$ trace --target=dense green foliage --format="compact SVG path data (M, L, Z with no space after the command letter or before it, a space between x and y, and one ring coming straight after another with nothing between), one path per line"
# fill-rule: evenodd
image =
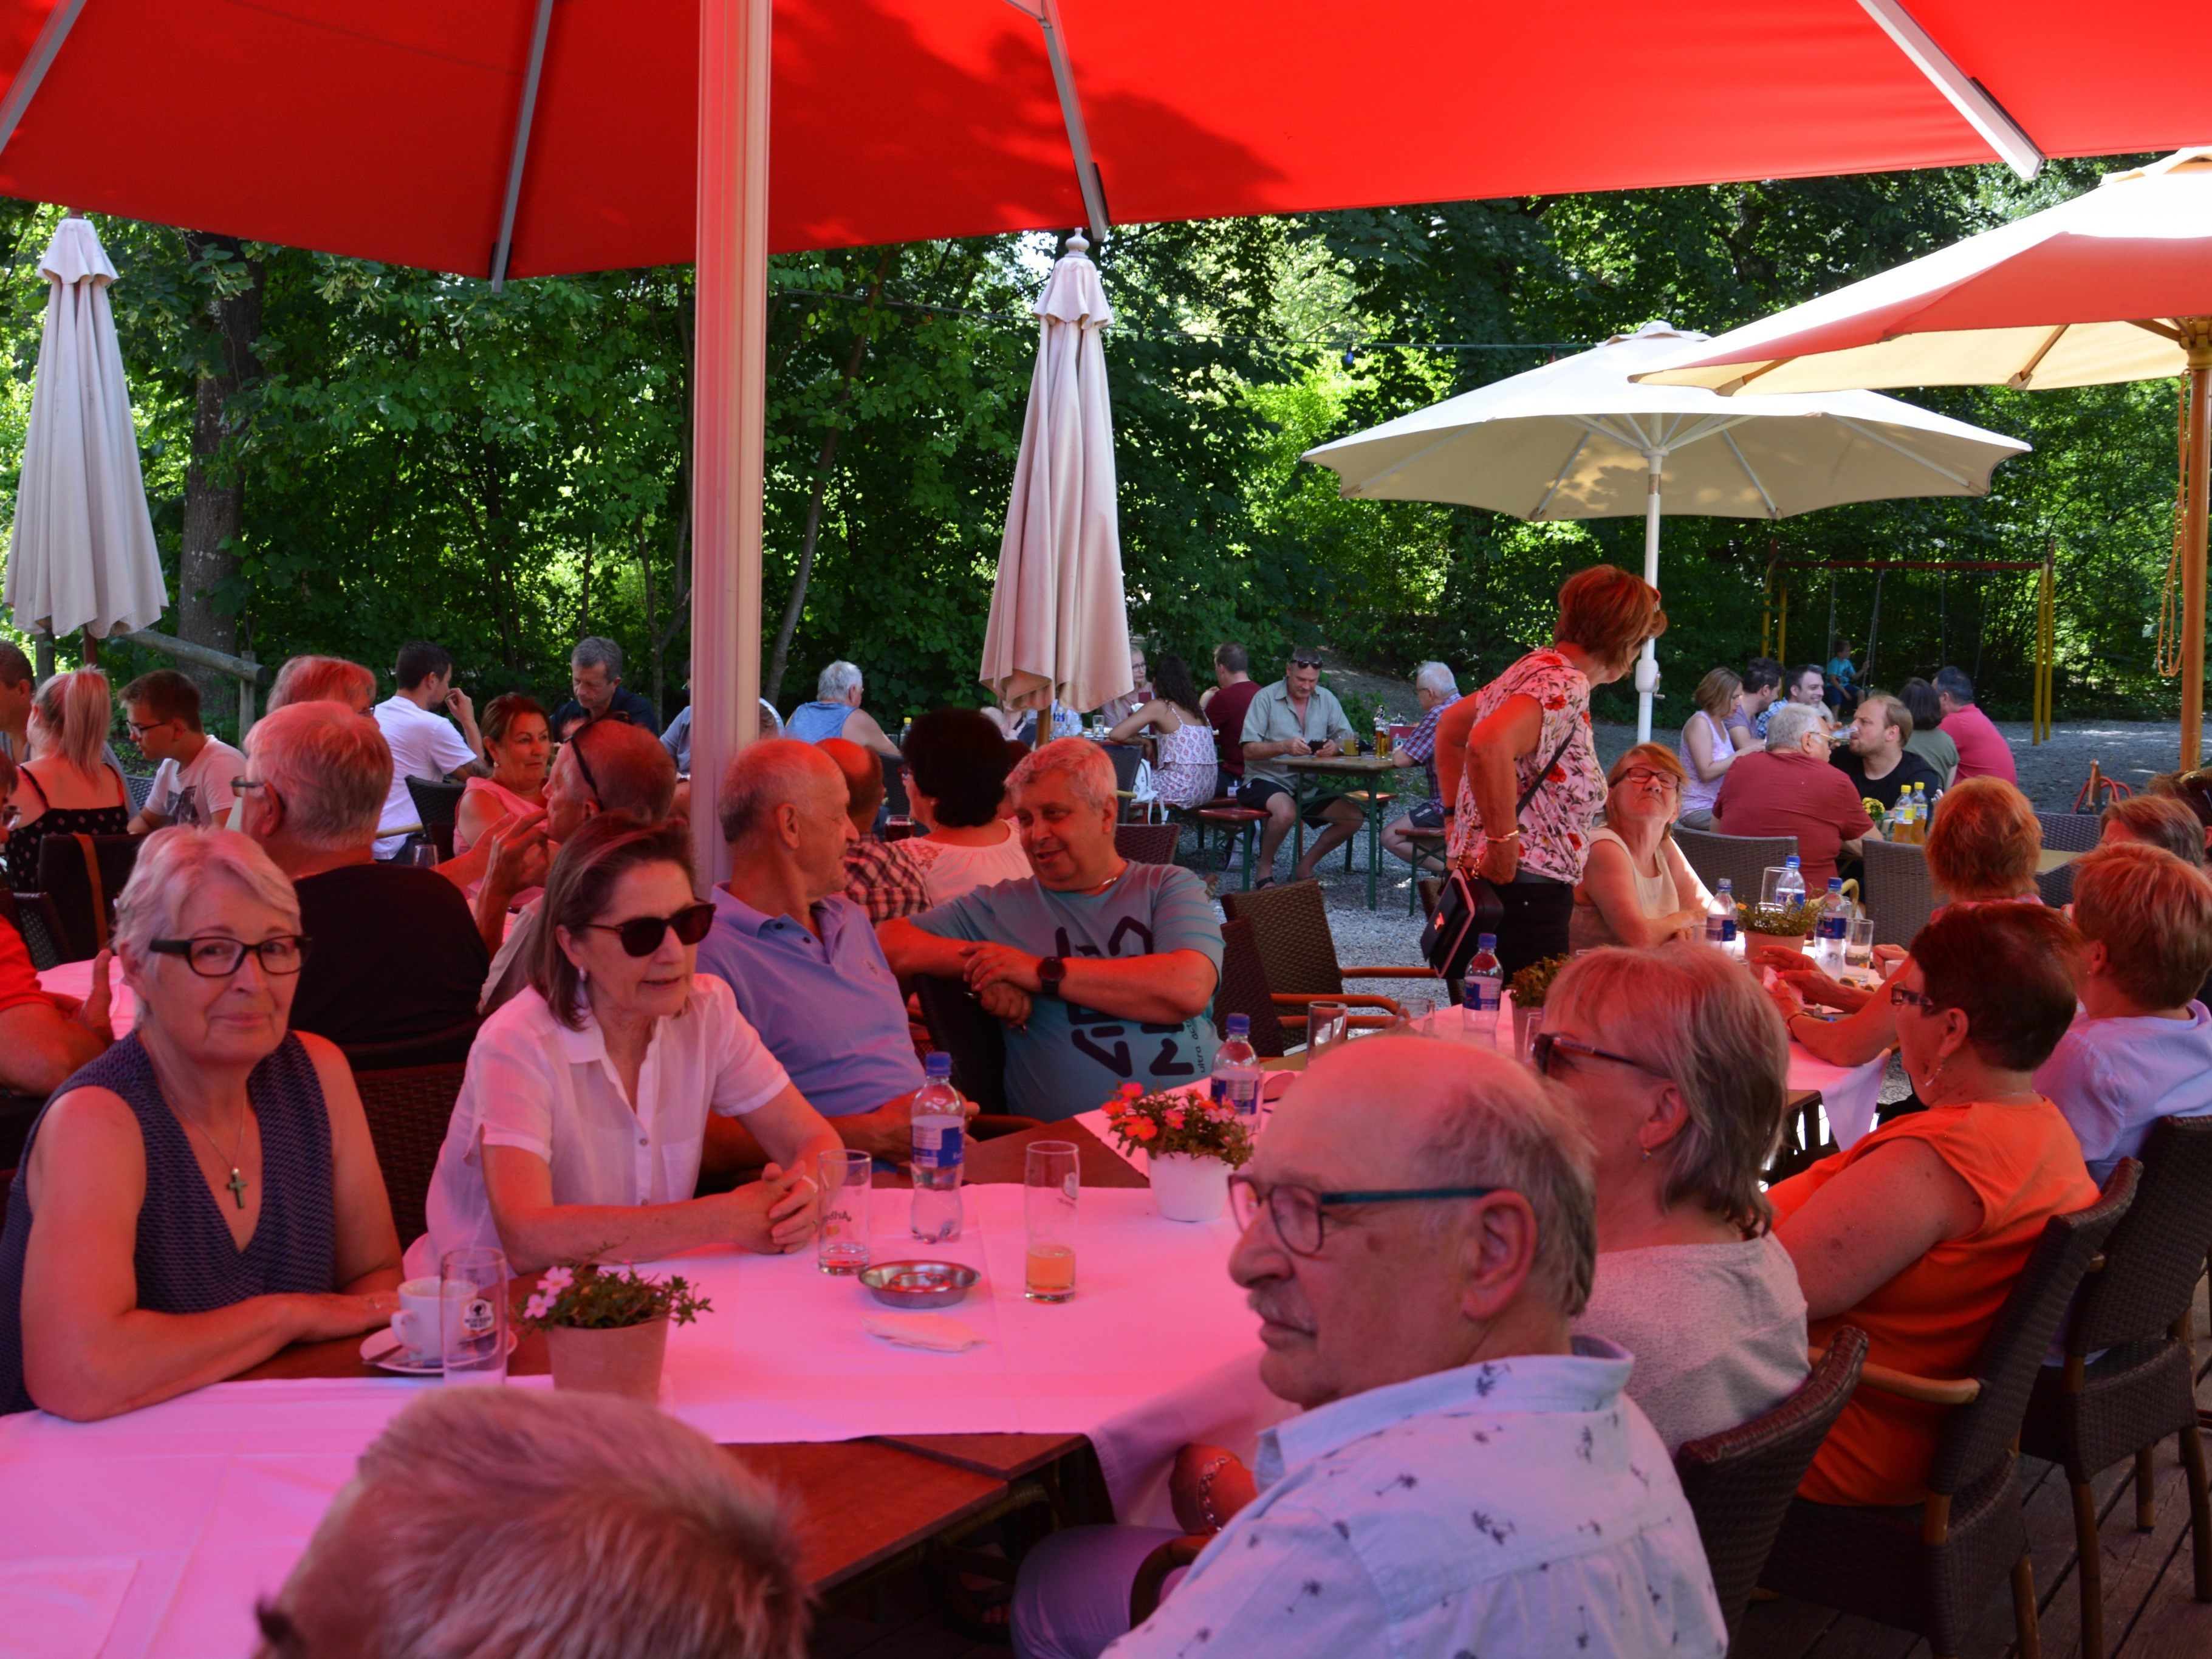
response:
M1218 638L1243 638L1263 661L1301 635L1389 672L1438 655L1474 684L1543 633L1560 576L1594 558L1639 559L1639 521L1534 526L1471 509L1343 501L1303 449L1659 317L1717 332L2091 185L2102 164L2057 163L2033 187L1985 169L1366 210L1298 218L1125 228L1100 258L1119 324L1109 336L1127 574L1135 629L1200 660ZM288 249L264 248L261 374L238 394L243 433L224 460L245 488L239 573L221 599L264 661L308 648L351 655L386 671L404 639L426 635L453 647L473 690L561 689L566 647L581 631L611 634L631 654L630 682L675 705L684 659L689 270L672 268L517 283L495 295L485 283ZM792 256L775 262L770 334L767 629L781 617L819 489L818 549L778 701L789 708L833 655L862 665L879 715L981 695L974 680L1036 339L1024 307L1041 283L1050 246L1033 236ZM2058 557L2061 711L2170 711L2145 633L2166 566L2174 465L2171 384L2066 392L1931 392L1929 404L2033 441L2036 453L2002 467L1988 499L1874 503L1765 525L1681 518L1665 534L1673 713L1702 668L1758 649L1768 559ZM207 298L249 277L240 260L191 256L179 230L103 220L158 532L174 561L196 379L210 359ZM2034 592L2027 574L1898 573L1884 580L1875 678L1890 683L1952 659L1974 672L2001 712L2026 708ZM18 453L45 294L33 270L58 210L0 203L15 276L0 306L13 375L0 398L0 449ZM1865 663L1875 577L1790 571L1791 655L1824 652L1830 611Z

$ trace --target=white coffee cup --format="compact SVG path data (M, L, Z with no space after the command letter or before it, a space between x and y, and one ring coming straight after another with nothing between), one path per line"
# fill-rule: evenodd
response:
M441 1294L447 1287L440 1277L434 1275L407 1280L398 1288L401 1306L389 1322L411 1362L419 1365L441 1364L444 1346ZM456 1320L471 1291L469 1285L455 1284L443 1301L446 1318Z

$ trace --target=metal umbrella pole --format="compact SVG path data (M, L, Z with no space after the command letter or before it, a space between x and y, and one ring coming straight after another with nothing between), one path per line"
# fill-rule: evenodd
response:
M2187 351L2187 379L2191 408L2186 459L2182 480L2185 510L2180 558L2183 594L2183 691L2179 763L2185 772L2201 765L2205 659L2208 492L2212 492L2212 316L2177 319L2177 330Z

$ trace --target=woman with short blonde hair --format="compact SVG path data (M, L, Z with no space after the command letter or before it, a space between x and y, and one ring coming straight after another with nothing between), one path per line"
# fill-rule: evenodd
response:
M1728 668L1717 666L1704 675L1692 696L1696 708L1682 727L1678 754L1686 775L1680 802L1680 822L1687 828L1705 830L1711 825L1713 804L1737 750L1729 731L1729 722L1741 708L1742 679Z
M1577 951L1607 945L1650 948L1701 929L1712 897L1669 834L1686 774L1674 754L1659 744L1640 744L1629 749L1609 771L1605 824L1590 831L1583 878L1576 888L1570 947Z

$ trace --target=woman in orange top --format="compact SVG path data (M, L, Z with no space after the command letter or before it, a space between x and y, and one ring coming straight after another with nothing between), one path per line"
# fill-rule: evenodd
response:
M2077 934L2061 914L2033 905L1952 908L1915 937L1907 964L1888 987L1904 1064L1927 1110L1893 1120L1853 1147L1770 1189L1778 1237L1797 1267L1815 1346L1845 1323L1869 1333L1870 1361L1912 1373L1952 1379L1965 1376L2048 1218L2084 1208L2099 1196L2071 1130L2055 1106L2035 1091L2032 1075L2063 1036L2074 1015ZM1946 1409L1861 1388L1832 1428L1798 1492L1818 1503L1896 1505L1920 1500Z

